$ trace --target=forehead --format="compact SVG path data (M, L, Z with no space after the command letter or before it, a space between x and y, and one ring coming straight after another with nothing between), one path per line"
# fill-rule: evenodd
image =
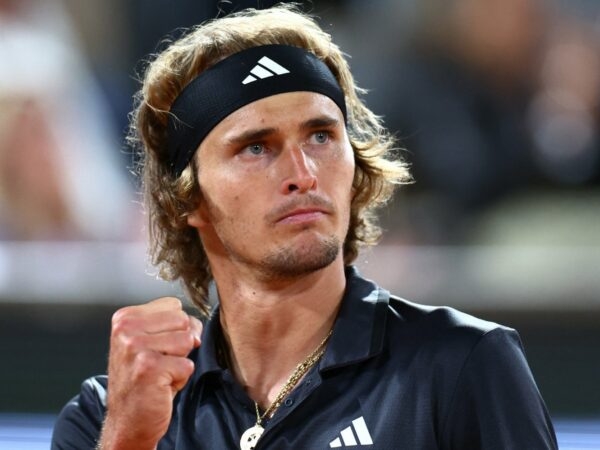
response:
M235 111L224 119L207 135L204 142L212 140L216 137L221 137L225 138L243 131L257 127L270 127L283 129L295 127L313 118L326 116L338 121L340 125L344 125L344 118L341 109L328 97L318 93L301 91L303 92L289 92L266 97L246 105Z

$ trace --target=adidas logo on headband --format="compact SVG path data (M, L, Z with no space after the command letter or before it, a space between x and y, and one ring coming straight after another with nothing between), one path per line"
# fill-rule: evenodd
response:
M280 75L285 74L290 72L282 66L266 56L263 56L258 62L258 64L254 66L250 72L253 75L248 75L241 83L245 85L257 80L256 76L261 79L267 78L276 75Z

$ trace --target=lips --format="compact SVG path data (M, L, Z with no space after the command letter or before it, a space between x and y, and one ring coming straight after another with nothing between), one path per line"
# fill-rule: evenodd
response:
M334 213L335 209L332 203L328 200L319 195L312 193L303 198L290 199L277 207L268 214L266 218L268 222L272 224L283 223L291 223L317 220L325 215L330 215Z
M322 208L317 207L310 208L301 208L295 209L284 214L276 222L283 223L289 223L302 222L316 220L324 215L328 214L328 212Z

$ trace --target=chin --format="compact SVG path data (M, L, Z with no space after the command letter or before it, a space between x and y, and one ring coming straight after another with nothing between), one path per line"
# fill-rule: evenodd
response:
M333 236L328 238L319 240L320 242L306 243L300 247L294 246L283 247L278 251L266 257L261 264L265 275L276 278L291 278L300 276L315 272L328 266L334 262L342 249L338 237Z

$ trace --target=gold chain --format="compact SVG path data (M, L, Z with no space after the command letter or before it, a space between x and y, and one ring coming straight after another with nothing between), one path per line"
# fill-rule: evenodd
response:
M283 400L293 389L298 382L321 357L325 351L325 345L332 334L333 328L310 355L307 358L297 365L294 371L290 376L280 391L275 399L262 415L260 414L258 404L256 401L255 404L257 419L256 425L262 426L262 421L265 417L272 418L272 417L281 404Z

